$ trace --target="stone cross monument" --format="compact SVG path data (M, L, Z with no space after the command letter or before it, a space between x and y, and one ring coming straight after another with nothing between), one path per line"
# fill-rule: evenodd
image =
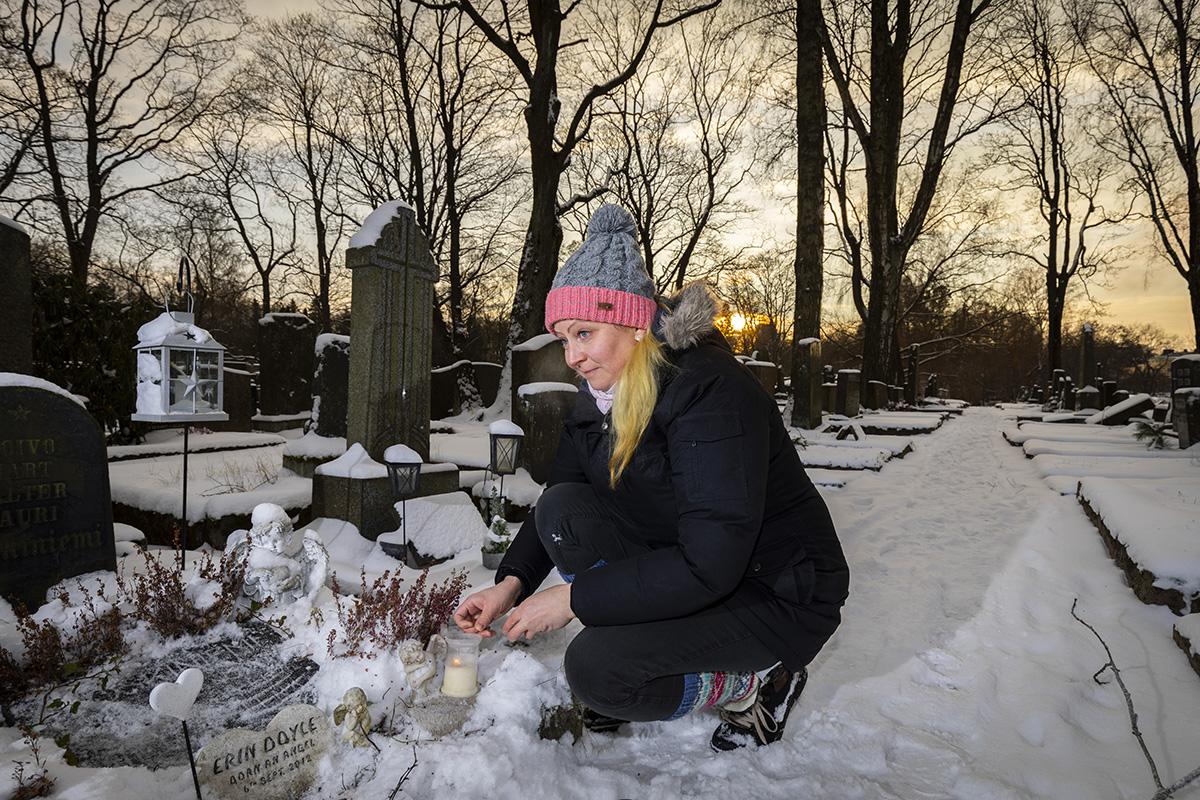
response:
M392 444L404 443L429 461L431 337L430 315L437 272L427 239L418 227L413 209L402 203L391 202L374 211L351 241L345 260L352 273L351 347L347 407L347 443L361 443L374 460L382 462L384 450Z

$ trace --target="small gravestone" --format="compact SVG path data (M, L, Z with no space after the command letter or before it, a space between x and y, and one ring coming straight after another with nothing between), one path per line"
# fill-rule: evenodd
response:
M794 346L792 391L794 399L791 424L806 429L814 429L820 426L822 419L822 397L821 344L818 338L798 339Z
M309 411L311 403L311 381L314 365L314 346L319 326L305 315L298 313L270 313L259 319L259 413L265 417L297 415Z
M1114 397L1117 387L1117 381L1106 380L1101 383L1101 408L1107 408L1115 403Z
M1171 361L1171 393L1180 388L1200 386L1200 352L1178 356Z
M906 375L905 388L905 401L910 405L915 405L918 401L919 349L918 345L914 344L909 347L908 364Z
M1095 353L1095 338L1094 329L1091 323L1085 323L1082 328L1081 335L1079 381L1081 387L1094 386L1097 380Z
M1064 384L1062 396L1062 404L1063 410L1070 411L1074 411L1076 407L1076 395L1075 390L1069 378Z
M215 430L240 431L250 431L255 410L251 386L253 375L248 371L227 366L223 370L224 375L223 390L223 409L228 416L228 420L224 422L210 423L209 427Z
M1119 404L1129 399L1130 395L1128 390L1118 389L1113 392L1111 400L1113 405Z
M939 378L937 373L930 373L927 378L926 384L924 392L924 396L929 397L938 397L940 388L939 383Z
M65 578L97 570L115 570L116 562L107 456L101 430L82 405L54 384L24 375L0 372L0 595L21 601L32 610L46 601L46 589Z
M503 369L502 365L491 362L471 362L474 368L477 385L480 393L482 406L490 406L495 402Z
M822 410L829 413L834 413L836 406L837 384L833 382L822 383Z
M869 408L878 410L887 408L888 402L888 386L885 382L879 381L869 381L867 385L867 396L865 406Z
M320 760L331 745L331 730L323 712L315 706L305 704L284 707L262 731L240 728L226 731L208 742L197 755L197 768L201 784L220 798L231 800L252 797L256 800L293 800L304 794L317 778Z
M518 404L518 392L521 386L528 384L551 383L566 383L575 385L579 379L578 374L566 364L563 347L554 335L548 333L535 336L513 347L511 356L512 364L511 392L512 408L516 408Z
M0 308L3 312L0 316L0 372L29 373L32 368L32 307L30 237L23 227L5 217L0 216Z
M460 359L452 364L431 370L430 401L430 419L443 419L461 413L464 407L464 385L470 380L471 362L465 359Z
M1098 410L1101 408L1100 401L1101 397L1100 390L1090 385L1085 385L1076 392L1076 404L1079 410L1088 409L1094 409Z
M890 402L895 405L899 405L903 399L903 386L892 385L888 387L888 397Z
M1178 436L1180 449L1188 449L1200 442L1200 387L1183 387L1175 390L1172 396L1172 424Z
M311 427L320 437L346 437L347 399L350 353L350 337L336 334L323 334L318 336L315 345L315 367L313 375Z
M843 416L852 417L858 415L860 408L859 394L860 390L860 371L853 369L844 369L838 371L837 375L835 412Z

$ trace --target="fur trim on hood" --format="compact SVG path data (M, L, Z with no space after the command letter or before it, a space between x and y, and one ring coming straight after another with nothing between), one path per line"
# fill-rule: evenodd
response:
M686 349L694 345L712 329L721 304L716 295L706 282L698 280L686 285L666 301L668 309L662 311L655 325L655 332L668 348L678 351Z

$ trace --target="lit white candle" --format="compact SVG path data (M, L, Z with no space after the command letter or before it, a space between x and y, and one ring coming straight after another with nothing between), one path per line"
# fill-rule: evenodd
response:
M459 656L452 656L447 659L441 691L444 695L455 697L472 697L478 692L477 677L477 667L475 659L470 659Z

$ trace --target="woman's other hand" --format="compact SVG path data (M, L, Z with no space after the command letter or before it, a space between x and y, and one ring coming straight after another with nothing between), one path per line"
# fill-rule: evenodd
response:
M509 575L496 585L469 595L455 611L453 617L455 622L462 631L477 634L485 638L491 638L494 634L489 628L492 622L512 608L523 587L519 578Z
M574 617L570 604L570 584L563 584L539 592L531 596L513 610L503 626L503 632L511 642L523 637L528 640L539 634L565 627Z

